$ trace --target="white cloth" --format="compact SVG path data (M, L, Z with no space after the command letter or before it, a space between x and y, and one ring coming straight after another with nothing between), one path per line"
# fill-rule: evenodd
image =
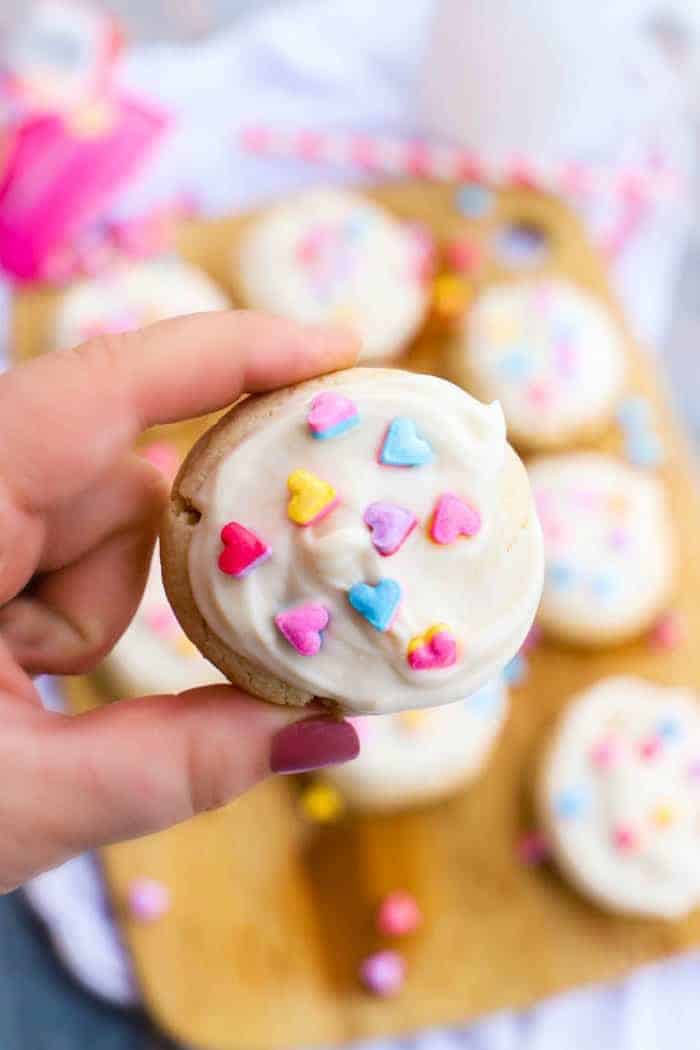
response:
M238 24L231 32L188 49L161 46L136 49L124 62L123 82L160 100L179 117L178 128L150 170L124 196L119 209L123 214L183 191L193 192L206 212L223 212L301 185L342 177L343 173L292 161L276 162L244 155L235 149L236 127L253 122L402 133L420 132L415 116L417 76L433 0L406 0L400 4L377 4L375 0L309 0L262 12ZM692 956L644 970L615 987L577 992L517 1014L503 1013L458 1032L430 1032L400 1044L434 1050L458 1047L480 1050L552 1050L576 1046L577 1050L635 1050L696 1045L700 1013L700 958ZM67 966L94 991L119 1003L133 1002L138 992L106 905L95 861L85 856L35 880L27 887L27 896L47 925ZM666 322L672 278L683 243L681 210L672 204L657 208L621 261L615 276L634 325L649 342L658 340ZM682 128L670 128L666 137L675 163L687 163L687 142ZM6 340L0 325L0 350ZM0 322L4 316L0 289Z

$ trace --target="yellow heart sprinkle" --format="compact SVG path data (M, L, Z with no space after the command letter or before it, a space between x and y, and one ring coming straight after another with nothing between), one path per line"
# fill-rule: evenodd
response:
M329 823L337 819L342 813L344 809L344 802L337 790L328 784L318 782L308 787L301 795L300 804L303 812L307 819L320 823Z
M433 309L438 316L448 320L452 318L461 316L468 304L470 296L470 291L468 286L462 279L451 273L446 273L438 276L433 283Z
M407 651L409 654L422 646L429 644L434 636L441 633L452 633L447 625L443 623L439 623L430 627L423 633L412 638L408 644Z
M329 513L338 502L335 489L329 484L310 472L300 469L289 475L287 482L288 488L291 494L287 510L289 518L295 523L302 526L306 526L313 523Z
M669 805L665 804L661 804L653 811L652 818L654 823L658 826L663 828L668 826L673 823L675 815L673 808Z
M195 646L186 635L182 634L177 640L176 649L179 654L184 657L193 657L197 654L197 650Z
M415 710L408 710L400 713L398 717L403 728L411 732L418 732L427 720L428 716L425 710L417 709Z

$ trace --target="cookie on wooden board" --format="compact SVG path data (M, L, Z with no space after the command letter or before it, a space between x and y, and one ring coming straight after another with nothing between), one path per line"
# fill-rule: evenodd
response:
M444 798L477 778L492 752L508 712L508 689L500 675L468 697L456 703L377 717L361 717L352 719L361 741L361 752L353 761L325 770L324 778L336 787L350 808L366 811L391 811Z
M85 279L70 287L61 298L56 311L51 339L53 347L71 348L99 335L114 334L139 328L151 323L193 313L228 309L231 305L224 293L203 270L175 257L169 256L155 259L119 263L98 276Z
M352 325L361 337L363 360L394 358L408 345L423 324L429 304L429 292L425 278L430 255L424 239L381 207L367 198L347 190L322 187L309 190L275 204L250 221L232 259L233 282L242 305L304 322L337 322Z
M545 581L538 619L548 634L563 641L598 647L619 644L645 632L667 605L674 584L675 552L674 532L662 482L610 456L591 451L540 457L530 464L529 472L544 537L545 553Z
M670 919L680 918L700 904L700 710L697 696L687 690L660 686L632 675L605 678L574 698L564 711L543 765L539 785L539 803L542 820L555 858L562 870L583 893L613 911Z
M499 400L506 418L509 438L517 447L529 450L556 450L596 438L610 425L624 384L626 365L622 336L608 310L591 295L563 278L541 278L494 284L482 291L465 317L463 325L448 354L450 375L462 385L484 401Z

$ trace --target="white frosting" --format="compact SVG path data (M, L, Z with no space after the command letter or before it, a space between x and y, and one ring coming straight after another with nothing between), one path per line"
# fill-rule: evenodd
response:
M603 307L583 291L560 279L543 279L492 286L481 294L467 316L464 335L470 370L477 395L486 400L500 399L511 436L536 445L554 445L569 442L580 430L609 421L624 380L625 360L618 331Z
M452 704L391 715L360 718L353 720L361 741L361 753L351 762L326 770L326 778L338 788L347 802L358 808L394 808L444 796L477 776L488 758L508 711L507 689L499 675L470 697Z
M181 629L167 599L161 579L160 562L156 549L151 565L144 595L131 623L104 662L103 667L120 697L133 697L145 694L176 693L199 686L224 682L224 676L200 654Z
M388 213L370 201L348 191L325 189L313 189L267 210L251 227L238 247L235 260L240 288L248 305L303 322L337 321L354 325L362 339L364 359L387 357L399 352L420 327L429 301L421 270L421 250L414 235Z
M97 277L82 281L69 289L60 302L56 315L54 341L57 348L68 348L78 345L95 336L131 330L162 320L193 313L228 309L230 305L225 295L204 272L176 258L165 257L160 259L129 263L117 266Z
M572 701L559 728L541 781L541 805L556 857L574 882L600 903L614 910L668 918L679 918L700 903L700 711L696 695L680 689L659 687L637 677L606 678Z
M544 536L546 567L540 617L547 629L563 636L593 641L645 630L668 596L673 572L673 544L664 492L661 483L612 458L591 452L540 458L530 466L531 481Z
M354 400L361 423L338 438L312 439L305 420L313 397L303 390L288 399L212 470L192 500L203 516L193 533L189 557L190 582L195 600L207 624L231 649L294 686L342 703L350 713L382 713L449 702L466 696L498 672L517 651L531 623L540 596L543 565L541 536L527 483L506 443L503 417L497 405L484 406L456 387L436 378L396 372L351 374L328 389ZM316 524L300 528L287 518L287 477L300 468L313 473L336 488L341 505ZM331 614L322 649L313 657L301 656L281 635L274 623L275 614L303 602L321 602ZM221 528L233 519L254 532L272 549L272 555L244 578L234 579L217 569ZM391 501L413 512L419 524L396 553L384 558L374 549L362 514L374 501ZM389 422L397 416L410 417L433 448L433 462L419 467L387 467L376 461ZM441 547L429 538L428 530L436 500L443 492L454 492L480 512L483 524L478 534ZM373 585L383 578L395 579L403 590L403 601L389 630L378 632L349 605L347 589L359 581ZM457 640L458 656L453 666L415 672L407 663L407 646L411 639L436 623L446 623Z

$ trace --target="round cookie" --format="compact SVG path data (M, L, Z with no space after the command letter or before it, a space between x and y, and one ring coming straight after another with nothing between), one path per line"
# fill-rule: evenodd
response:
M365 810L391 810L438 799L446 796L477 777L488 759L507 714L508 704L507 689L500 675L466 699L439 707L413 710L391 715L359 718L353 721L361 740L361 752L352 762L326 770L326 779L336 787L350 807Z
M545 581L538 619L549 634L567 642L603 646L629 640L649 628L669 598L674 576L674 541L663 484L609 456L584 452L539 458L530 465L529 472L544 537L545 553Z
M542 769L539 785L539 809L555 858L573 884L604 907L621 912L672 919L681 917L700 904L700 710L697 696L682 689L662 687L636 677L612 677L601 681L572 700L559 725Z
M122 699L147 694L176 693L199 686L225 682L225 677L204 657L183 632L168 602L161 579L160 559L155 551L143 597L131 623L100 667L105 676Z
M222 291L204 272L177 258L165 257L159 259L121 264L97 277L82 281L69 289L62 298L57 310L53 343L58 348L71 348L99 335L118 333L138 328L162 320L193 313L228 309L231 305Z
M484 406L445 380L395 370L353 369L239 403L194 447L177 477L162 534L163 577L170 600L187 634L232 681L265 699L300 705L317 696L337 703L349 713L383 713L450 702L468 695L499 672L517 651L532 622L542 587L543 557L541 534L524 467L506 441L503 416L498 405Z
M452 369L457 380L483 401L499 400L505 415L509 437L516 446L538 451L565 447L596 436L610 424L624 383L625 357L619 332L603 305L577 287L561 279L543 278L491 286L482 292L465 318L462 332L452 351Z
M358 331L363 345L362 359L392 358L407 346L422 324L430 301L425 279L426 248L414 232L372 201L345 190L318 188L303 193L268 209L251 223L235 253L234 281L240 300L247 306L304 322L338 322L350 324Z

